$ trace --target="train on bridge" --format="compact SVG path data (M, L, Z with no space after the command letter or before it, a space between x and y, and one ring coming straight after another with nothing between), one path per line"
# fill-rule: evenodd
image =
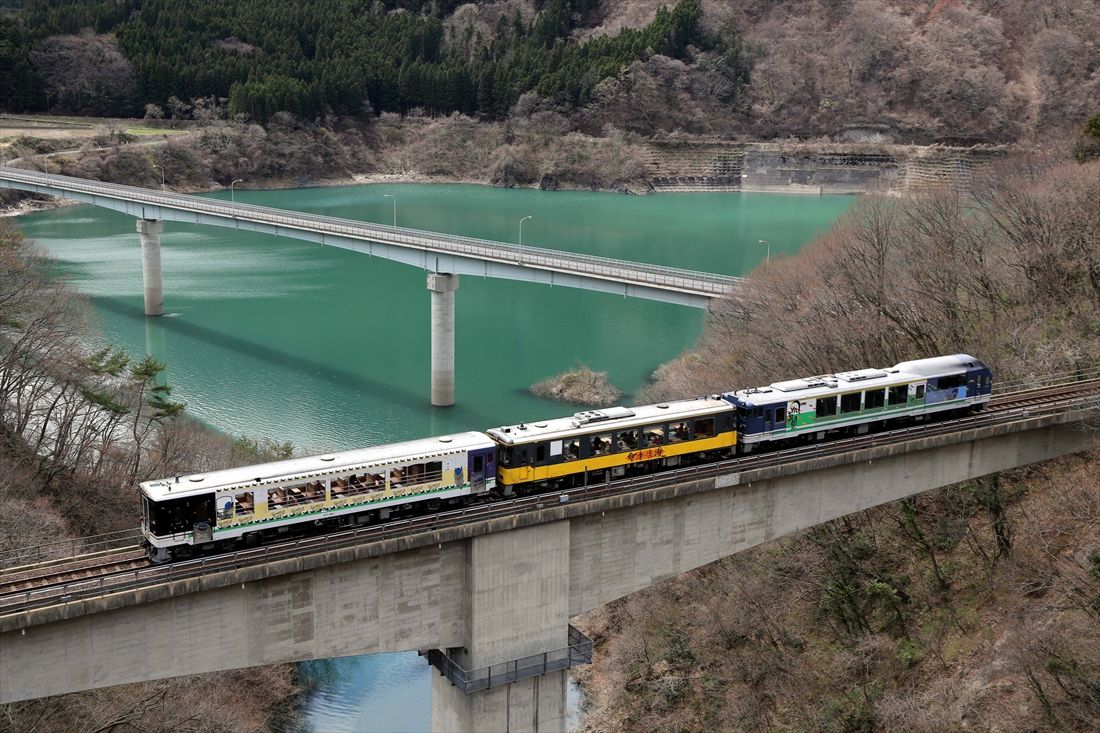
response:
M558 491L597 482L714 461L810 441L822 441L980 410L992 395L992 373L984 364L970 355L958 354L903 362L892 367L827 374L685 400L577 412L573 416L230 469L140 483L143 537L151 560L159 562L260 544L271 540L456 508L528 493Z

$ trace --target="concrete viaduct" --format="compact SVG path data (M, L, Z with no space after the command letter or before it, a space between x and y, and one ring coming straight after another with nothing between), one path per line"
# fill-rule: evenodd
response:
M300 239L405 263L427 271L427 288L431 294L431 403L440 407L454 404L454 369L455 296L460 274L516 280L592 290L701 308L705 308L713 298L729 297L739 285L741 278L581 254L530 247L231 202L0 166L0 187L68 198L135 216L142 249L145 314L156 317L165 313L160 248L165 220L243 229Z
M1093 390L1088 397L1052 410L1023 406L999 413L799 449L790 455L764 454L669 478L647 477L628 492L528 498L525 511L327 550L319 549L252 566L242 566L99 596L0 613L0 703L124 683L270 663L408 650L434 650L435 659L459 668L509 670L511 660L532 659L567 646L570 618L662 580L807 527L926 490L1086 449L1094 438L1084 419L1100 411L1100 394ZM433 673L432 724L436 731L564 731L566 670L549 670L469 694L446 676Z

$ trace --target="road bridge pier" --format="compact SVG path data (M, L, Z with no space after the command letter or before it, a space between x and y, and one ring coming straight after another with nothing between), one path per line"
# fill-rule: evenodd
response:
M433 406L452 406L455 401L455 368L454 345L455 323L455 293L459 284L459 278L457 274L430 272L427 276L427 287L431 294L431 402Z
M160 316L164 314L164 305L160 242L160 236L163 231L163 220L137 219L137 228L140 238L142 254L144 297L144 307L146 316Z

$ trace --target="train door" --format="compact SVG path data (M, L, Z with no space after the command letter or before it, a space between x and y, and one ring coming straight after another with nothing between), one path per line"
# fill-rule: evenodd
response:
M495 487L495 478L494 449L490 448L468 452L468 472L472 493L481 493Z

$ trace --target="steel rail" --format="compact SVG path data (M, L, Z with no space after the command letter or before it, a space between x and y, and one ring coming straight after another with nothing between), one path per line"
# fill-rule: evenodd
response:
M404 536L539 510L557 503L577 503L731 473L764 468L878 446L1070 411L1100 408L1100 379L1022 392L990 404L986 411L973 415L817 444L758 454L647 475L511 499L382 524L292 540L286 542L161 565L149 564L145 567L23 591L5 592L0 585L0 617L35 608L114 593L148 585L203 575L210 572L232 570L292 557Z
M71 177L0 166L0 179L59 190L154 206L163 206L190 213L203 214L278 227L283 226L320 234L335 234L418 250L588 277L712 297L727 297L743 278L645 263L636 263L599 256L553 250L360 222L355 220L297 212L250 204L223 202L213 199L118 184L107 184Z
M45 573L26 571L14 577L5 577L0 585L0 592L9 593L47 587L94 577L113 575L147 566L150 562L141 546L134 546L123 552L118 552L94 558L83 558L78 562L54 567L51 572Z

